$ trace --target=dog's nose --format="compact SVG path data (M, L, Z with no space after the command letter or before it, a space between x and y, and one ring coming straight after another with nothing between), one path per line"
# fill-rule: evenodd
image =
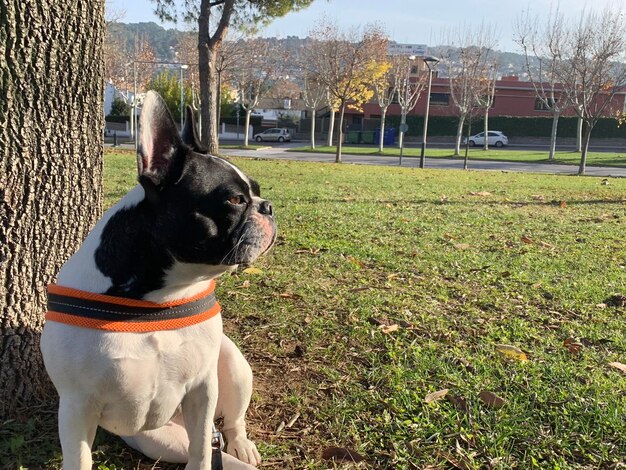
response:
M265 200L260 203L259 208L259 213L260 213L264 215L273 215L273 209L271 203Z

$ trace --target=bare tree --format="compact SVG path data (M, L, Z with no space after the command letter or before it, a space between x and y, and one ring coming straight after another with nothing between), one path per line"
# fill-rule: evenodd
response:
M489 110L493 105L495 98L495 88L497 77L497 65L495 62L491 68L491 69L483 71L487 74L479 80L479 85L476 90L477 91L476 102L477 108L484 110L484 133L485 137L483 146L483 150L488 150L489 146L488 144L489 116Z
M393 65L397 62L396 57L384 57L381 61L382 72L379 78L373 82L374 95L381 110L381 114L379 134L379 152L383 153L384 147L384 140L386 116L389 107L395 99L398 87L398 75Z
M583 13L578 21L569 25L563 38L557 46L559 59L565 62L566 66L557 68L557 78L562 84L564 92L569 96L577 114L584 124L581 158L578 172L581 176L585 173L588 148L592 130L601 117L615 116L619 110L615 108L615 95L626 87L626 67L624 63L624 54L626 50L626 18L607 7L600 13L592 12Z
M460 146L464 122L473 109L480 105L477 101L485 84L483 80L488 70L492 67L495 56L493 49L496 45L495 30L491 27L483 24L478 28L471 28L467 27L458 28L448 35L448 43L452 47L442 53L442 64L446 69L449 77L450 93L459 119L455 144L454 155L458 156L460 152ZM458 48L458 56L456 56L454 47Z
M281 51L272 48L269 42L261 39L251 39L246 42L245 54L240 64L232 71L231 82L236 91L239 103L245 111L245 130L244 145L248 147L249 139L250 114L258 104L260 99L269 93L273 81L278 78L282 65L285 61Z
M304 75L304 85L302 89L302 98L305 106L311 113L311 118L310 141L311 149L315 149L316 111L325 100L327 89L318 81L316 77L309 75Z
M323 19L310 34L311 38L316 41L319 53L312 57L309 66L311 71L318 74L319 80L328 90L333 103L338 103L340 114L336 156L336 162L341 162L341 152L343 140L343 122L346 106L358 108L370 99L373 95L370 85L375 79L380 70L374 58L386 53L386 39L380 28L374 25L366 27L364 32L354 29L348 33L341 31L335 23Z
M428 73L422 73L412 80L412 70L414 66L415 57L400 56L395 59L394 64L394 68L397 84L397 98L401 113L401 124L406 124L406 118L409 112L413 110L417 104L422 92L426 86L428 77ZM400 132L399 145L402 148L404 144L404 132Z
M541 109L550 112L553 118L549 151L549 160L554 161L559 118L564 111L572 105L571 101L559 81L559 76L563 75L563 69L571 64L561 59L561 49L565 34L563 15L557 9L550 12L546 19L542 23L540 15L532 16L528 11L517 19L515 26L515 39L524 52L526 70L535 92L536 99Z

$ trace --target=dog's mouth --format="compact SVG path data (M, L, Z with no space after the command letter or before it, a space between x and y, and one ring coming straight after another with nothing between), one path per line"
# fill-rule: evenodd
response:
M269 251L275 243L277 236L276 224L273 217L257 214L253 214L241 227L235 238L236 242L228 255L225 259L226 263L232 265L250 266L255 260Z

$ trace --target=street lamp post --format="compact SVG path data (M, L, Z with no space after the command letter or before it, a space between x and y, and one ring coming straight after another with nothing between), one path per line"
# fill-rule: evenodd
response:
M183 75L183 70L187 70L188 66L187 64L180 64L180 120L181 132L183 128L184 105L184 96Z
M420 164L420 168L424 168L425 160L425 152L427 136L427 132L429 113L430 100L432 81L433 69L439 61L439 59L435 57L430 56L423 59L429 70L429 74L427 94L427 100L425 114L424 118L423 133L421 148Z

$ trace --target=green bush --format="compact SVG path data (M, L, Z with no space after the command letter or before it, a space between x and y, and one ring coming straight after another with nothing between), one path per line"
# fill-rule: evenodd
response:
M113 101L111 106L111 110L108 116L122 116L126 117L130 116L131 110L130 106L122 98L116 97Z
M173 70L168 70L162 72L153 78L149 84L148 89L158 92L164 100L173 117L176 122L180 121L181 115L181 92L179 75ZM192 93L191 88L183 86L183 108L192 103Z

